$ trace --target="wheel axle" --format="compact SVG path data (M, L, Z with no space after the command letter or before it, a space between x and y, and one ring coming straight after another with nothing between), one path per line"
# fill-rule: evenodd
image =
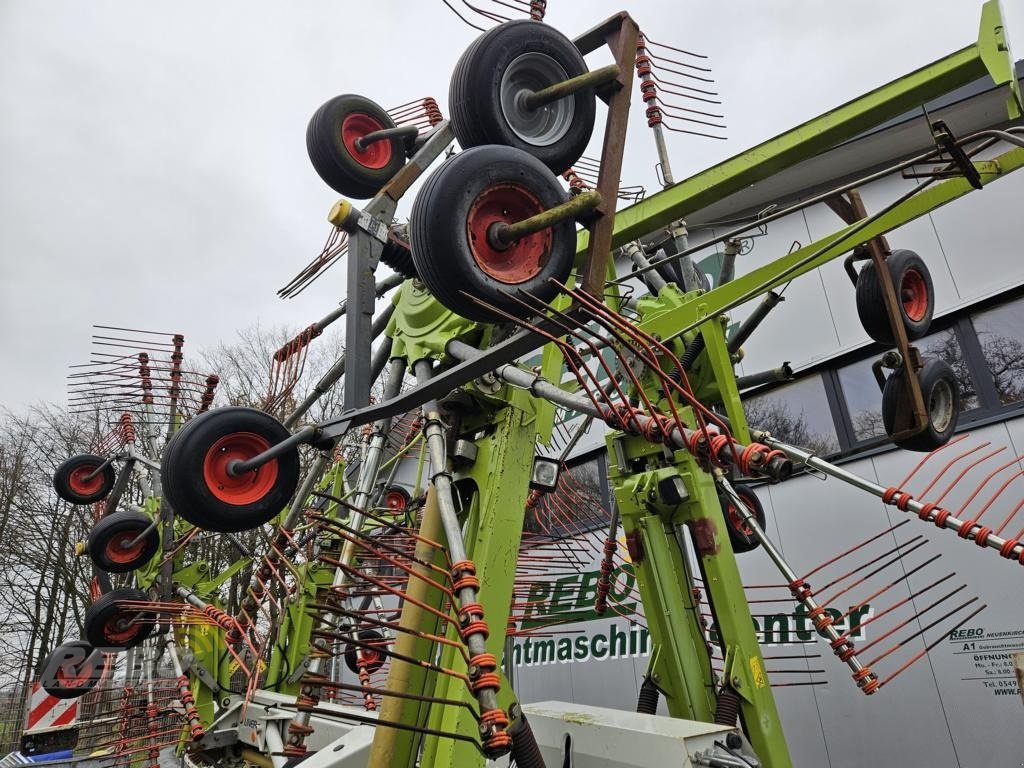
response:
M578 195L563 203L534 216L512 224L497 222L491 226L488 232L488 240L493 248L502 249L523 238L546 229L559 222L570 218L577 219L597 209L602 203L601 194L595 191L589 191Z
M355 147L359 152L363 152L371 145L377 142L394 138L402 139L408 144L415 140L419 133L419 129L414 125L403 125L374 131L354 140Z
M273 445L265 451L247 460L233 460L227 464L227 472L229 476L236 477L254 470L270 461L283 455L299 445L314 442L318 429L313 426L307 426L279 443Z
M552 85L538 91L525 93L522 97L522 106L531 111L535 110L545 105L571 95L581 90L589 88L596 88L611 82L619 77L621 70L617 64L611 64Z

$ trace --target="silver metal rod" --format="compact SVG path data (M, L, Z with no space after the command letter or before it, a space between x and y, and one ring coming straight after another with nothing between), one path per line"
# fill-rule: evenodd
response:
M757 538L765 552L776 566L788 585L797 581L798 577L768 537L750 510L727 479L721 470L715 470L715 481L728 497L730 501ZM819 606L808 590L798 597L795 593L794 597L806 607L810 616L818 615L824 607ZM815 628L827 637L830 642L838 642L841 636L831 622L824 626ZM855 674L860 673L864 668L855 654L844 661ZM875 679L873 673L866 680Z
M886 494L888 488L884 487L819 458L809 451L782 442L765 433L758 433L764 435L760 441L772 448L780 449L793 460L881 498ZM969 523L949 514L944 519L943 526L958 533ZM1001 550L1008 540L990 532L985 541L985 545L996 550ZM924 502L912 499L905 504L905 511L919 517L925 506ZM981 523L972 523L971 528L964 537L970 540L974 540L976 533L984 527ZM1007 554L1012 559L1019 558L1024 549L1024 543L1018 543ZM941 508L936 507L923 518L926 522L934 522Z
M449 472L444 427L441 420L440 411L436 401L430 400L422 406L424 421L424 432L431 468L431 479L437 498L440 518L447 540L450 560L454 563L468 559L462 535L462 531L453 497L452 478ZM422 386L429 382L434 372L430 360L420 360L413 365L418 386ZM466 638L466 646L471 657L486 653L485 636L475 631ZM478 701L483 712L497 708L496 691L484 687L478 693ZM476 588L464 587L458 591L460 607L477 602Z
M626 244L622 247L621 252L631 260L635 267L642 269L649 267L651 263L640 245L636 240ZM655 271L646 271L641 274L641 277L651 292L656 295L666 286L667 282L659 272Z
M392 422L389 418L377 421L374 426L365 457L361 464L355 490L351 503L353 508L347 523L347 527L359 533L365 522L366 517L363 511L369 503L384 455L388 436ZM404 358L396 358L391 361L389 377L383 395L384 400L394 398L401 389L407 363ZM350 538L345 540L338 561L349 567L354 560L358 544ZM345 583L347 576L345 569L339 568L335 571L334 584L335 588Z
M283 422L284 426L292 428L298 421L344 374L346 365L346 357L344 352L330 369L323 375L307 396ZM394 304L388 303L374 319L371 329L371 339L380 335L385 329L395 309Z

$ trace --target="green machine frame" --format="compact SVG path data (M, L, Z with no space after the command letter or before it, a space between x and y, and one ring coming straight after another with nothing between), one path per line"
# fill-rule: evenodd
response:
M738 697L739 715L753 748L768 768L786 768L791 762L716 491L715 479L687 451L672 451L617 431L607 436L611 482L615 503L629 546L653 644L648 678L663 694L672 717L714 721L724 686ZM978 42L622 210L601 212L615 247L641 237L941 95L986 76L1008 90L1008 116L1021 116L1022 102L997 0L984 3ZM706 293L683 293L672 285L641 301L639 328L680 349L700 334L707 351L690 378L704 403L723 406L737 440L750 442L722 314L958 197L1014 171L1024 163L1024 141L1011 134L1000 135L1016 146L991 161L969 161L971 174L938 181L885 209ZM462 432L476 434L476 461L448 470L462 506L465 549L481 580L480 601L491 613L487 651L500 658L506 646L505 610L511 602L535 441L549 439L555 410L549 401L493 379L466 385ZM400 700L384 717L402 727L378 727L370 766L411 768L416 763L444 768L482 765L474 697L462 680L423 669L403 671L402 691L419 697L463 704L428 707L418 700ZM403 358L410 369L422 359L447 360L450 341L488 341L489 331L446 312L412 280L399 293L387 334L394 344L391 358ZM299 686L291 679L312 652L309 606L333 578L327 569L305 566L281 630L286 650L275 652L268 670L269 680L285 680L277 690L294 694ZM723 675L716 677L694 596L692 567L701 570L726 660ZM217 655L224 639L208 644L190 629L189 645L216 680L225 681ZM466 666L454 647L434 647L420 639L414 650L422 658L437 658L439 667L456 670ZM554 344L545 347L540 375L549 381L561 382L561 356ZM175 573L175 580L210 596L220 582L186 570ZM510 716L514 734L519 710L507 680L503 680L498 703ZM213 718L213 693L200 702L204 725ZM424 614L414 628L428 635L438 630ZM688 530L697 557L694 563L685 555L684 530ZM577 251L582 261L590 237L582 231ZM439 610L445 597L437 591L428 597ZM460 637L452 623L449 639ZM340 471L327 484L340 483ZM678 404L684 419L693 418Z
M665 696L671 716L713 721L723 684L738 695L741 721L755 751L767 767L782 768L792 765L723 518L714 479L687 451L672 451L616 431L607 436L611 486L627 538L653 644L649 677ZM1021 116L1022 103L997 1L984 3L978 42L614 214L613 243L616 247L653 231L941 95L988 75L996 85L1008 87L1007 112L1010 120ZM777 287L1022 166L1024 150L1016 146L993 160L972 162L981 184L960 176L938 182L884 210L705 293L681 294L673 285L641 303L639 328L665 341L688 342L702 333L707 352L690 379L707 404L722 404L738 440L750 441L723 321L723 313ZM499 426L489 439L488 455L500 461L498 472L492 459L467 471L477 490L465 519L466 543L487 586L480 594L492 610L508 604L511 594L529 461L533 454L533 433L514 424L545 401L529 396L489 415ZM691 566L681 542L683 528L689 528L725 655L724 670L718 680L712 671L706 636L695 603ZM422 760L433 767L481 765L484 759L467 743L434 735L426 737ZM454 707L437 707L428 718L412 716L404 725L473 734L472 718ZM473 701L465 686L440 677L418 689L438 699ZM390 765L413 766L418 736L405 732L405 747ZM487 648L498 654L505 645L505 626L494 620ZM659 490L668 478L677 478L685 489L680 498L667 501ZM546 348L544 376L556 382L555 352ZM577 251L582 258L589 237L583 230ZM442 665L457 664L452 651L442 654ZM504 687L503 705L515 710Z

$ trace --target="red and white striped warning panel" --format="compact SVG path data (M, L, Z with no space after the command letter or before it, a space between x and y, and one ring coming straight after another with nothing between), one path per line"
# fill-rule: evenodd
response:
M38 682L32 684L32 691L27 712L25 732L28 732L70 725L76 720L78 709L78 699L59 699L49 695Z

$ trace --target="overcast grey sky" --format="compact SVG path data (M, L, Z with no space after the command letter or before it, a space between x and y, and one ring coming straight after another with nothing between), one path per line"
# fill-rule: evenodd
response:
M337 197L311 169L303 143L306 121L319 104L338 93L361 92L387 107L427 95L436 96L445 114L450 68L475 34L436 0L376 0L371 3L307 0L302 3L110 0L70 1L0 0L0 372L0 404L16 409L36 400L63 401L67 365L85 360L93 322L183 333L192 350L232 338L235 329L253 324L305 326L327 313L344 294L344 273L338 267L295 300L279 301L274 292L318 252L327 233L326 212ZM669 137L678 179L976 40L981 0L725 0L683 3L678 0L549 0L548 21L571 37L626 6L651 38L709 54L729 127L725 143L676 135ZM622 181L656 189L651 143L637 98ZM1003 0L1012 37L1024 37L1024 0Z

